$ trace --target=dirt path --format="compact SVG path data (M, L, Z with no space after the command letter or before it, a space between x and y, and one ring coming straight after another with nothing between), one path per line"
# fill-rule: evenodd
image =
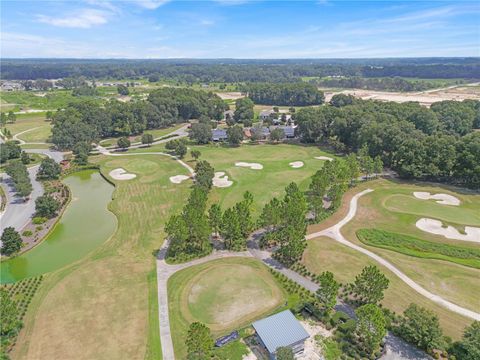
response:
M449 310L472 319L480 321L480 313L478 313L455 304L439 296L428 291L410 278L392 264L378 255L362 247L352 243L349 241L341 234L340 229L356 215L358 199L362 196L373 191L372 189L367 189L357 194L351 199L348 213L342 220L330 228L314 233L307 235L307 240L322 236L327 236L339 242L372 258L387 268L413 289L423 296L443 307Z

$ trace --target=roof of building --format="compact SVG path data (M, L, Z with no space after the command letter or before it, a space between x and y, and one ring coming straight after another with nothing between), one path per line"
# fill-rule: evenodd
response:
M309 335L300 323L295 317L289 309L263 319L255 322L252 324L268 351L272 354L276 352L277 348L284 346L289 346L298 342L306 340L309 336Z
M227 138L227 134L226 130L222 129L213 129L212 132L212 138L215 139Z
M267 118L270 114L275 113L273 110L262 110L259 115L262 116L267 116Z

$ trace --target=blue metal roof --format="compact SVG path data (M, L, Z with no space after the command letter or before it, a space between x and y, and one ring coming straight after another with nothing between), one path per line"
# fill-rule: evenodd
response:
M306 340L309 336L309 335L300 323L295 317L290 310L286 310L279 313L255 322L252 324L268 351L273 354L276 352L277 348L284 346L289 346L298 342Z

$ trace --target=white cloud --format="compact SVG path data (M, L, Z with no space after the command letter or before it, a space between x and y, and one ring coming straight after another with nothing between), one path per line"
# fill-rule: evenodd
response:
M100 10L92 9L82 9L76 13L72 13L68 15L61 17L56 17L44 15L37 15L38 21L44 23L59 27L78 28L87 28L104 24L108 22L108 13Z
M205 26L211 26L215 24L214 21L206 19L204 19L200 21L200 25Z
M132 2L146 9L153 10L154 10L165 4L171 0L132 0Z

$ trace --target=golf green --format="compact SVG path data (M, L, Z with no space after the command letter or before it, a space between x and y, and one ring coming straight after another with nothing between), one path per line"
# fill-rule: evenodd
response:
M98 172L89 170L76 173L66 178L63 182L71 189L72 199L58 224L42 243L24 254L1 263L1 283L12 282L53 271L80 259L103 242L114 232L116 225L116 218L107 208L112 196L114 188L102 178Z

